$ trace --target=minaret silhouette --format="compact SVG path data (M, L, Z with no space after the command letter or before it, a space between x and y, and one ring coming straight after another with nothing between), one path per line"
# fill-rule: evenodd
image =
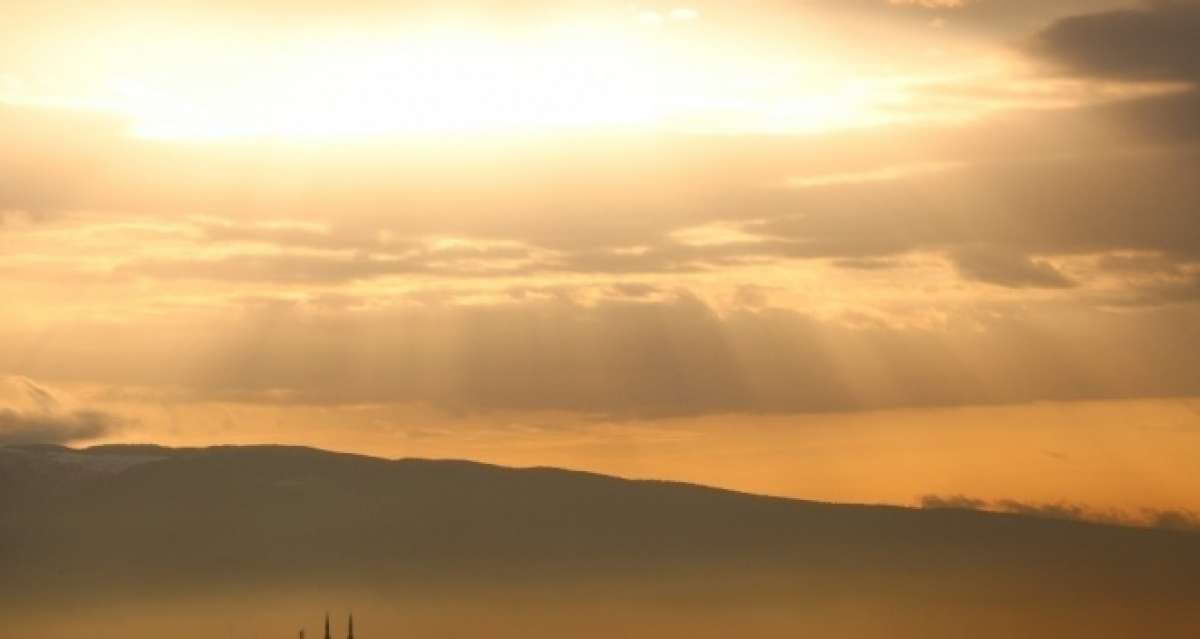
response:
M324 627L324 639L331 639L330 629L329 622L329 615L327 612L325 616Z
M352 612L349 616L348 627L348 639L354 639L353 614L352 616Z

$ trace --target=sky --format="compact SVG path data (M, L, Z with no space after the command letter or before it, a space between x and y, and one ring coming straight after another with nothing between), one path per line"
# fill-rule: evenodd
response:
M1200 361L1200 4L1189 0L760 0L741 2L444 2L197 0L8 1L0 36L0 443L292 443L392 457L455 457L518 465L554 465L816 499L914 504L929 496L1127 511L1200 510Z

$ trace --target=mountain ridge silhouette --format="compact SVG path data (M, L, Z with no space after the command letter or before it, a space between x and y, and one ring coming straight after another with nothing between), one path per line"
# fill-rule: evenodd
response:
M1173 610L1200 599L1200 534L973 511L827 503L757 495L678 482L624 479L593 473L542 467L516 469L461 460L388 459L302 447L268 446L176 449L138 446L77 449L34 447L0 447L0 560L7 578L0 580L0 600L14 605L65 606L102 602L301 590L314 587L386 593L445 592L450 597L528 590L549 593L593 589L609 593L647 593L642 598L767 606L820 598L857 598L911 607L932 596L965 606L996 605L1029 606L1066 597L1096 605L1108 601Z

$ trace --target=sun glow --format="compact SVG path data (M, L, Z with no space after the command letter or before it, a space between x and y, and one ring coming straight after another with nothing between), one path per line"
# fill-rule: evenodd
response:
M622 21L566 22L518 31L481 23L452 22L391 31L307 34L290 39L194 38L147 47L156 54L151 58L123 44L104 47L115 63L104 64L75 98L53 101L114 112L128 120L136 136L159 139L317 139L421 134L534 132L584 128L645 128L714 132L776 131L807 132L880 124L889 117L879 105L896 99L895 88L834 70L816 54L767 59L715 40L698 12L678 8L651 21L639 14ZM0 99L14 101L9 90Z
M423 37L367 44L330 39L284 57L254 56L240 68L207 64L177 81L163 73L151 79L129 79L119 83L118 109L131 116L140 135L159 138L207 138L252 137L319 138L430 131L435 132L646 124L661 118L664 106L652 91L655 70L637 65L633 57L615 57L597 42L558 35L532 45L511 43L466 32L440 32Z

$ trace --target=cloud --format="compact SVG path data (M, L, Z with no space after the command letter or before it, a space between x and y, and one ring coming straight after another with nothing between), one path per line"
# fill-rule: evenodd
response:
M1017 288L1073 288L1075 284L1046 261L1032 259L1027 256L1000 251L985 247L974 247L957 250L952 255L952 259L961 274L969 279L996 285Z
M1200 125L1194 115L1200 92L1074 108L1067 103L942 128L919 126L808 136L583 134L529 141L508 139L433 151L416 142L331 143L304 152L282 143L173 144L128 138L118 122L79 114L0 108L0 135L13 151L0 158L0 211L25 211L0 229L9 251L0 259L0 293L40 297L29 317L4 323L4 369L50 378L180 385L199 398L240 397L309 402L418 401L461 410L543 408L639 415L837 410L892 406L1138 396L1197 392L1196 368L1181 345L1195 346L1196 286L1187 265L1200 261ZM954 11L955 26L1008 10L1030 19L1085 6L1085 2L974 2ZM1189 77L1185 59L1144 57L1135 69L1080 62L1070 68L1104 78ZM1132 252L1159 255L1161 272L1134 275L1076 268L1076 262ZM1051 27L1043 54L1061 62L1092 54ZM930 15L922 8L837 0L890 16ZM1173 2L1132 10L1143 23L1184 8ZM172 224L179 232L149 241L135 225ZM1106 313L1121 304L1143 307L1116 319ZM1120 22L1131 11L1092 14Z
M1008 499L996 501L990 504L991 508L1001 512L1053 519L1080 521L1093 521L1099 523L1119 523L1123 521L1123 516L1118 513L1095 512L1082 505L1062 502L1045 504L1029 503Z
M1018 313L999 305L950 311L927 324L892 322L885 316L831 317L784 309L771 302L788 289L747 289L723 309L679 287L613 286L608 283L595 286L519 286L508 296L503 289L460 302L453 295L393 299L368 294L361 302L254 302L198 316L186 308L135 322L100 325L66 321L49 330L53 340L38 340L7 327L0 339L23 346L0 353L0 370L17 370L46 379L87 379L115 386L160 388L178 400L342 405L417 402L455 413L554 411L632 417L725 414L783 414L1040 401L1200 395L1193 354L1200 346L1196 305L1163 306L1134 313L1083 312L1067 307L1029 305Z
M1193 0L1158 0L1140 8L1110 11L1073 16L1057 21L1036 35L1031 46L1034 51L1071 72L1099 78L1136 81L1151 80L1170 80L1200 82L1200 3Z
M881 258L918 250L947 251L965 276L1003 285L1067 287L1070 283L1046 263L1033 260L1029 256L1099 253L1132 250L1158 251L1184 257L1200 256L1200 223L1193 213L1200 205L1200 184L1190 177L1200 168L1200 153L1187 149L1135 154L1072 154L1050 159L980 163L957 171L953 180L929 174L884 182L833 185L793 192L789 199L794 215L778 214L747 224L746 231L786 242L794 257Z
M27 378L19 377L15 380L23 386L28 396L40 411L45 412L50 412L58 410L60 406L59 401L50 390Z
M887 0L889 4L896 5L910 5L933 9L960 8L968 4L969 0Z
M1200 135L1193 113L1199 93L1037 114L1036 120L1000 119L950 133L890 132L871 138L837 135L792 140L760 136L583 137L530 146L503 145L453 163L405 144L334 146L322 154L293 154L285 147L214 144L194 153L122 138L75 116L59 115L52 127L29 114L0 110L0 123L10 119L18 153L0 162L0 209L49 212L120 211L134 219L184 220L193 243L152 255L116 248L103 267L151 278L331 284L413 274L465 277L509 277L542 274L696 273L754 262L834 258L852 260L892 258L911 252L939 252L953 258L963 276L1012 287L1065 287L1068 283L1038 258L1139 249L1183 256L1200 254L1200 187L1192 177L1200 167L1200 151L1184 142ZM741 237L717 245L697 246L674 241L678 232L713 224L736 230ZM441 236L464 241L454 251L428 243ZM978 246L1003 257L1005 264L984 264ZM795 175L812 176L803 188L787 188ZM220 217L201 220L182 216L197 211ZM1042 147L1063 150L1055 155L1033 152ZM1171 146L1147 149L1146 139ZM400 181L388 167L405 167Z
M93 439L109 434L122 424L122 420L113 415L97 410L73 408L68 407L55 391L22 376L0 377L0 401L4 402L0 407L0 445L33 444L37 443L64 444L74 441Z
M1141 282L1127 290L1114 295L1098 296L1098 301L1103 304L1115 307L1152 307L1182 304L1192 304L1200 302L1200 272L1185 274L1175 270L1168 270L1169 278L1158 277L1146 282Z
M212 221L199 224L197 229L205 240L215 243L242 243L281 247L326 250L354 250L359 251L371 249L395 251L413 247L415 243L410 240L406 242L393 241L384 233L375 232L368 228L349 226L340 226L329 228L312 224L282 224L278 223L240 224L227 221Z
M936 495L925 495L920 498L919 503L924 509L953 509L989 511L1052 519L1126 526L1136 526L1187 531L1200 531L1200 514L1185 510L1141 509L1138 514L1130 514L1120 510L1096 510L1084 505L1065 502L1049 503L1034 503L1008 499L990 501L959 495L942 496Z
M1139 99L1122 100L1095 108L1093 112L1098 119L1123 130L1135 133L1138 137L1162 144L1179 145L1193 143L1200 138L1200 119L1194 116L1200 110L1200 88Z
M902 260L874 258L846 258L834 260L833 264L839 268L864 271L884 271L902 267L906 265Z
M1149 522L1153 527L1178 530L1200 531L1200 514L1185 510L1151 510L1146 513L1149 518Z
M23 413L9 408L0 408L0 445L32 444L37 443L64 444L74 441L94 439L111 433L122 421L104 412L89 410L81 410L60 414Z
M983 500L972 498L962 495L950 495L946 496L934 495L925 495L920 498L920 504L922 508L929 509L955 509L978 510L982 509L987 506L987 502Z

